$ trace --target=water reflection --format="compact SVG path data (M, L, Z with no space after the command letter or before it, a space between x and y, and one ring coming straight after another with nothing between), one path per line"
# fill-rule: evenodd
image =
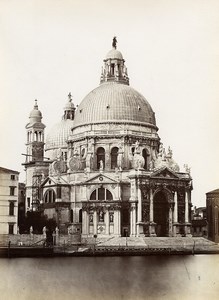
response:
M1 299L7 300L20 299L24 300L47 299L84 299L99 299L103 300L114 299L136 300L143 299L218 299L219 291L219 285L218 281L219 271L219 255L198 255L196 256L157 256L135 257L92 257L52 258L0 259L0 265L1 277L0 289L1 293Z

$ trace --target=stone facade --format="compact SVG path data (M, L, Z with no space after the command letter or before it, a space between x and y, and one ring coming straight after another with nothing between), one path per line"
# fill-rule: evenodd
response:
M115 44L106 56L101 76L100 85L85 97L78 107L76 112L69 96L69 105L66 105L62 122L47 137L46 153L50 158L49 174L38 184L40 192L40 206L49 217L56 219L60 232L80 232L82 237L137 236L189 236L191 225L191 200L192 180L187 167L185 172L180 172L179 167L173 159L171 148L166 152L158 136L155 115L148 101L139 93L129 86L129 80L123 56L116 48ZM63 126L63 120L72 120L70 132L67 123Z
M18 202L18 188L19 172L12 170L0 167L0 234L16 234L17 232L17 222Z
M39 187L41 182L44 178L44 177L48 176L48 170L49 162L44 157L44 132L45 126L42 122L42 114L38 109L37 100L35 100L35 104L33 109L30 113L29 122L26 126L27 137L26 144L26 159L24 165L26 172L26 180L25 184L26 188L25 193L26 191L25 202L25 208L26 212L30 210L37 211L40 200L40 191Z

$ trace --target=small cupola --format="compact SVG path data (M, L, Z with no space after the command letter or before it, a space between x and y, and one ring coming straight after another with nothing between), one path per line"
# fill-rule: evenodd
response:
M37 100L35 100L35 104L33 110L31 111L29 116L30 122L31 123L41 122L42 118L42 114L40 110L38 110L38 107Z
M64 114L63 119L65 120L69 119L70 120L74 120L75 110L76 109L72 101L72 96L70 92L68 95L68 101L65 106L64 109Z
M112 44L112 48L107 54L105 59L104 60L104 65L102 68L100 83L109 82L114 82L121 83L129 85L129 80L126 66L124 65L125 61L121 52L117 50L117 38L115 37L114 36Z

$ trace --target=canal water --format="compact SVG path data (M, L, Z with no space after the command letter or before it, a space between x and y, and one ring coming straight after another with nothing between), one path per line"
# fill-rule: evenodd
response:
M170 300L175 299L185 300L190 299L208 299L210 300L219 299L219 255L192 255L190 256L167 256L111 257L96 257L22 258L0 259L0 299L3 300L39 300L49 299L59 300L96 299L106 300L129 299L133 300L144 299L166 299Z

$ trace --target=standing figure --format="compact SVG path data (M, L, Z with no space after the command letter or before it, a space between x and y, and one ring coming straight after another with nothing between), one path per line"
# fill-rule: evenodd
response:
M100 166L99 170L102 171L103 171L103 160L100 160L99 164Z
M115 35L113 38L112 47L116 49L117 45L116 46L117 42L117 39Z

